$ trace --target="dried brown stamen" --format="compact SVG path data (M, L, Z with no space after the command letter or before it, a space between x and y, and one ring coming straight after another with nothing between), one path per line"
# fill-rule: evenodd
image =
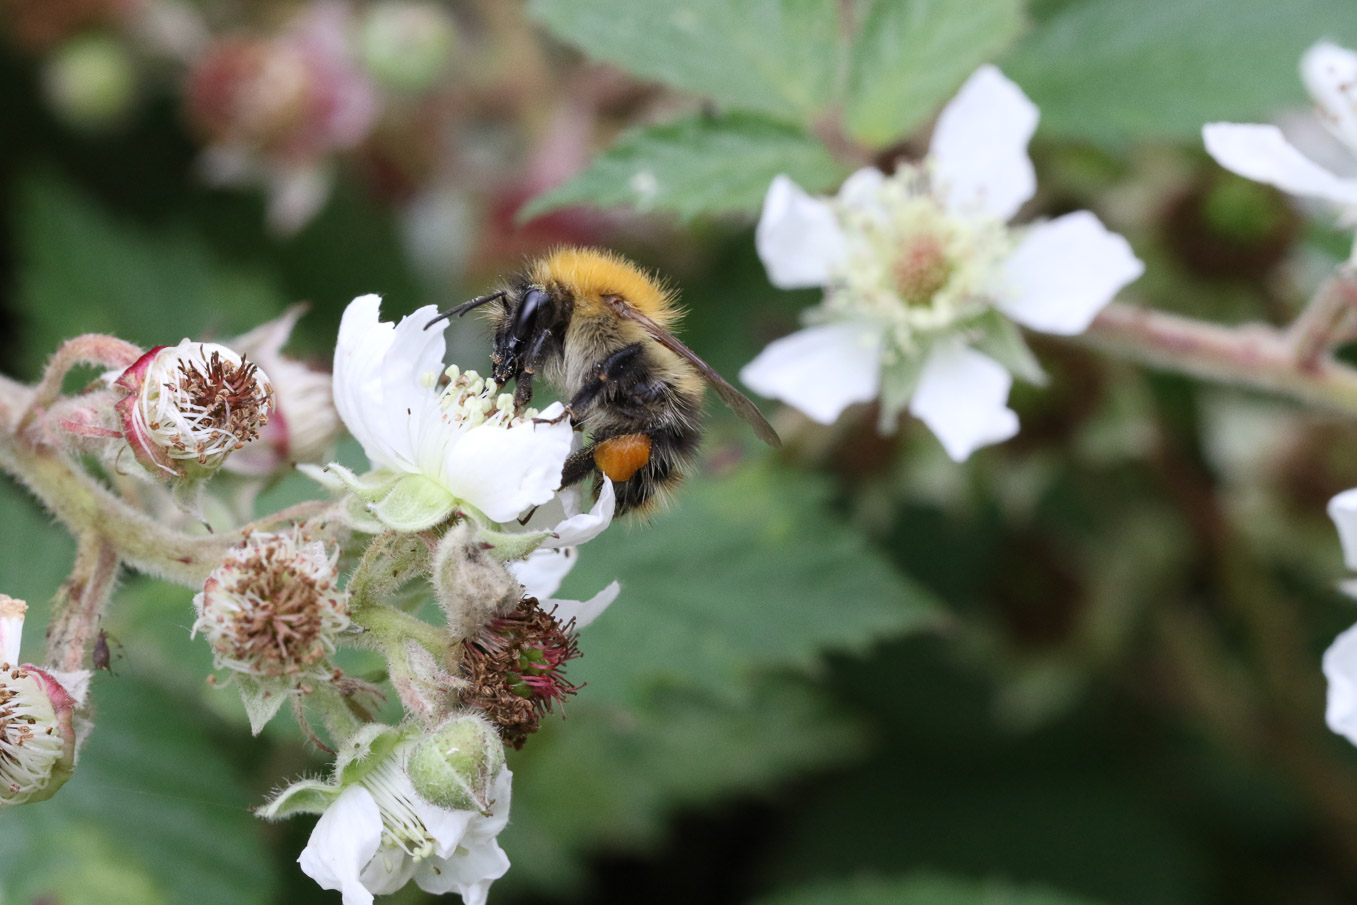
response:
M475 638L465 644L465 665L470 687L464 694L465 703L481 708L499 728L505 743L519 749L539 727L543 716L554 711L555 704L578 692L578 687L564 677L565 663L580 656L573 620L563 625L550 613L543 611L535 598L524 598L514 611L495 620Z

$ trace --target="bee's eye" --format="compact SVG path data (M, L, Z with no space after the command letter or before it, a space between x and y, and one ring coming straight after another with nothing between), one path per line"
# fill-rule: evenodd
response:
M538 310L547 299L546 293L537 289L531 289L524 296L523 300L514 316L512 333L514 337L521 340L525 339L534 328Z

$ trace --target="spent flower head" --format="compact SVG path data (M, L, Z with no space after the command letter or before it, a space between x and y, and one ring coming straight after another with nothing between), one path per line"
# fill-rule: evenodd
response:
M222 564L212 571L194 602L198 615L192 632L202 632L213 649L216 667L260 678L291 678L329 674L326 661L334 652L338 635L349 626L346 594L338 587L337 550L329 553L320 541L307 541L297 530L277 534L256 532L228 552Z
M369 134L377 119L380 101L371 80L352 56L354 18L346 3L319 2L310 4L283 30L274 36L228 37L218 40L196 57L185 92L187 118L208 143L201 166L209 180L219 184L263 184L270 190L269 223L278 232L292 232L304 225L321 207L328 196L332 177L328 156L355 146Z
M515 413L511 394L501 393L492 379L443 365L444 340L440 331L423 329L438 313L429 305L393 324L379 321L380 297L370 294L354 300L344 311L334 361L334 401L344 423L363 447L375 470L361 478L334 464L329 468L352 490L370 504L371 513L386 527L407 531L423 530L444 521L459 507L498 522L509 522L531 507L550 501L558 488L564 462L571 448L573 430L565 418L554 421L563 410L558 402L542 412Z
M482 709L499 730L504 742L517 749L540 727L541 718L579 690L565 676L566 663L580 656L574 620L563 623L551 612L544 610L535 598L524 598L515 610L494 620L479 634L464 644L464 667L469 686L462 694L466 704Z
M254 730L257 734L288 697L306 692L316 683L329 681L336 676L330 661L340 634L349 627L347 596L337 585L337 551L328 552L320 541L307 541L298 530L276 534L257 532L229 551L221 565L212 571L194 602L198 616L191 632L203 634L212 648L216 667L230 671L239 687Z
M1056 335L1081 333L1122 286L1139 276L1144 267L1121 236L1108 232L1092 213L1081 211L1027 227L1013 228L1006 223L1035 192L1035 175L1025 148L1036 127L1038 111L1021 90L991 65L976 70L939 117L926 159L900 165L892 176L868 167L848 178L834 198L813 198L784 175L771 184L756 233L756 245L772 282L782 288L825 287L824 303L806 314L809 328L773 343L740 372L742 380L758 392L787 402L821 423L831 423L852 403L879 399L882 430L890 430L904 408L929 425L953 459L963 460L979 447L1014 435L1018 418L1006 405L1012 371L1034 380L1042 377L1013 323Z
M19 643L27 604L0 593L0 807L44 800L54 794L72 773L83 733L77 723L76 711L84 695L89 673L58 674L19 662Z
M203 477L215 471L231 452L258 438L273 411L274 397L271 381L256 365L225 346L184 340L178 345L153 348L116 379L115 385L128 393L117 405L125 437L140 464L161 477Z

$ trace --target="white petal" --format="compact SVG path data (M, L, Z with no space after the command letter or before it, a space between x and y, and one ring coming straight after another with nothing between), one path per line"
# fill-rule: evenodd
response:
M1291 145L1277 127L1271 125L1212 123L1203 127L1203 137L1207 151L1221 166L1247 178L1272 185L1293 194L1317 197L1342 204L1357 204L1357 180L1341 179L1316 164Z
M20 643L27 607L26 603L6 595L0 594L0 666L5 665L17 666L20 662Z
M293 235L314 217L329 198L335 174L330 168L317 166L273 166L265 173L269 192L267 215L269 226L275 233L285 236Z
M1081 210L1028 228L1017 248L1002 267L994 292L997 307L1017 322L1036 330L1063 335L1080 334L1121 288L1144 273L1144 266L1121 235L1108 231L1093 213Z
M1338 531L1344 555L1344 561L1348 568L1357 570L1357 487L1336 495L1328 503L1327 510Z
M430 860L420 864L415 879L421 889L434 894L457 892L462 898L463 905L485 905L490 887L495 879L504 876L511 864L495 838L479 841L441 863Z
M1326 720L1331 730L1357 745L1357 626L1353 626L1338 636L1324 654L1322 664L1324 674L1328 681Z
M559 549L537 549L524 560L508 563L508 570L523 587L525 595L545 600L556 592L564 579L578 560L578 552L573 546Z
M879 392L881 357L883 337L879 328L861 321L814 326L774 341L740 371L740 379L759 394L788 403L823 425L833 423L849 405L874 399Z
M953 338L937 343L929 353L910 404L910 411L932 429L953 461L964 461L979 447L1008 439L1018 431L1017 415L1005 405L1012 380L1011 375L998 363Z
M567 419L554 424L528 423L509 428L485 424L464 433L448 451L442 466L442 483L453 495L478 509L495 522L509 522L529 507L550 501L559 487L563 465L570 452L573 432ZM540 415L545 419L554 418L562 409L561 403L555 403Z
M543 546L559 548L582 544L598 536L612 521L615 511L615 493L613 482L605 477L600 488L599 496L589 511L585 513L572 514L551 529L556 536L547 540Z
M774 286L785 289L823 286L829 282L831 272L841 264L845 254L844 238L835 213L827 202L809 195L787 176L778 174L773 180L767 193L756 232L756 248Z
M1308 49L1301 59L1300 68L1302 79L1309 93L1318 106L1321 119L1347 146L1357 153L1357 53L1328 42L1320 42Z
M457 892L462 896L464 905L484 905L492 882L505 874L510 866L507 857L498 844L497 837L507 823L510 807L512 774L506 767L496 778L491 790L492 816L474 814L456 852L444 857L427 859L420 864L415 875L416 883L425 891L437 894Z
M326 809L317 822L306 847L298 858L301 869L324 889L342 890L343 905L373 905L373 895L362 883L359 874L376 853L380 843L382 828L380 811L370 793L361 786L353 785L348 788Z
M974 72L939 116L930 146L934 182L949 212L983 212L1006 222L1036 190L1035 172L1026 147L1036 128L1040 112L1019 87L992 65L984 65Z
M424 800L419 796L407 774L402 772L397 783L397 793L407 800L436 843L435 854L442 859L454 854L466 835L474 820L484 819L475 811L440 807Z
M562 623L575 619L575 629L581 629L592 623L620 595L620 583L615 580L588 601L549 599L546 604L556 606L555 618Z
M403 851L389 845L382 848L370 862L361 874L361 881L365 888L375 895L387 895L396 892L406 886L417 870L415 861Z
M841 208L851 208L859 214L866 214L877 224L884 228L889 228L890 213L882 200L882 187L886 180L885 175L877 168L868 166L857 170L845 180L836 196L836 200Z
M437 409L437 393L420 381L420 374L441 372L444 347L441 331L421 329L436 313L434 306L425 306L395 325L379 320L380 296L368 295L357 298L347 307L342 319L334 359L333 389L336 408L350 433L361 443L370 461L376 466L409 473L418 473L419 431L433 429L443 423L429 414Z

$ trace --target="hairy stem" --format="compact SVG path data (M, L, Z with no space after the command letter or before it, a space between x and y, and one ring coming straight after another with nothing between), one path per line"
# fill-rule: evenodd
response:
M1311 370L1337 344L1351 338L1354 317L1357 313L1357 272L1351 263L1340 265L1337 274L1325 283L1287 331L1287 335L1296 364L1303 370Z
M40 410L50 405L59 397L64 379L73 367L82 364L89 364L109 368L128 368L143 354L139 347L115 337L97 334L87 334L67 340L60 345L47 364L42 378L35 388L30 404L22 419L23 423L29 422Z
M136 509L107 489L70 459L52 449L25 445L12 434L0 432L0 468L21 482L77 537L96 537L107 543L121 560L136 569L194 589L200 587L210 571L220 563L229 548L243 541L249 533L316 517L333 505L322 500L298 504L234 531L204 537L181 532Z
M108 540L94 533L79 535L73 571L54 596L51 621L48 629L45 663L65 671L84 669L86 653L90 649L93 635L111 595L119 569L119 557Z
M1294 334L1259 324L1230 327L1215 325L1172 314L1115 303L1107 307L1078 340L1106 352L1136 360L1154 367L1220 382L1256 388L1286 396L1317 407L1344 414L1357 415L1357 370L1337 362L1315 347L1330 342L1333 333L1299 322ZM1331 313L1332 307L1326 300L1320 307ZM1316 313L1314 322L1326 319Z

